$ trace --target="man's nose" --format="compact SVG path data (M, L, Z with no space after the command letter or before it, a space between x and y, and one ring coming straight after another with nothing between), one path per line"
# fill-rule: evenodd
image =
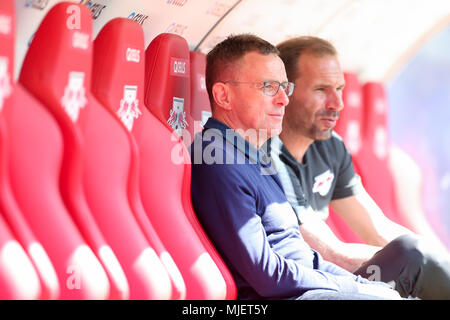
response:
M286 92L285 91L282 87L280 87L276 95L274 96L276 105L282 107L286 106L289 102L289 97L288 97Z
M326 107L327 109L337 111L341 111L344 107L344 105L342 97L342 91L333 90L329 97L328 96Z

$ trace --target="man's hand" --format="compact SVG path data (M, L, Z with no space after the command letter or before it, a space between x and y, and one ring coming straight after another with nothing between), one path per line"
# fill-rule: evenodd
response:
M327 224L314 213L309 219L305 219L300 226L300 230L302 235L305 240L312 248L320 253L324 259L337 265L351 272L359 268L361 264L372 258L375 253L382 248L364 244L356 243L344 243L336 236Z

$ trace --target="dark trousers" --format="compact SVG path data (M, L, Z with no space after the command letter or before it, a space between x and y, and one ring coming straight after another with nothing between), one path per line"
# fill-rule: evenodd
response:
M450 299L450 263L449 256L443 256L438 254L424 244L423 240L411 235L405 235L397 238L392 241L374 255L371 259L360 266L354 273L370 280L389 282L395 282L395 289L399 292L402 297L417 297L421 299Z

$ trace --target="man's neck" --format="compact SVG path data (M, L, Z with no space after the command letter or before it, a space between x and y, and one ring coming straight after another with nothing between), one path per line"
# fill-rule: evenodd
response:
M303 158L309 146L315 141L311 139L302 135L295 134L291 134L283 129L279 136L285 146L291 154L299 163L303 163Z
M269 139L268 132L264 130L248 129L246 130L241 128L237 125L235 125L234 121L230 117L219 115L213 115L213 118L227 125L243 138L246 140L257 149L259 150L263 144Z

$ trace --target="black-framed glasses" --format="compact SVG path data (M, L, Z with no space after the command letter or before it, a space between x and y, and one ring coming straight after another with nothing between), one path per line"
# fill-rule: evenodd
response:
M266 95L271 96L275 96L278 92L279 88L282 87L288 97L292 95L295 87L295 84L291 82L286 81L286 82L273 81L255 82L247 82L228 80L229 81L225 81L222 83L241 84L252 84L258 86L259 84L259 88L263 89L263 93Z

